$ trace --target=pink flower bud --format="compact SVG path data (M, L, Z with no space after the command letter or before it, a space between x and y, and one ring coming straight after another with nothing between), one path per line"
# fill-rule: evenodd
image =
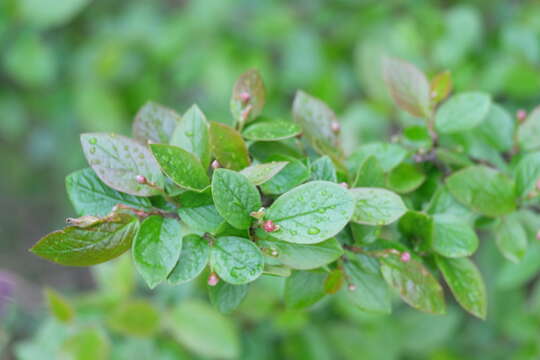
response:
M212 161L211 166L213 170L214 168L214 170L221 167L221 166L217 159L216 159Z
M343 182L339 183L340 186L346 189L350 188L349 187L347 183L346 182Z
M348 285L348 290L351 291L355 291L356 289L356 285L351 283Z
M336 121L333 121L331 124L331 130L335 133L339 133L341 129L340 123Z
M274 224L272 220L267 220L263 222L263 227L264 231L269 232L273 232L277 230L278 230L279 227L275 224Z
M519 109L516 114L516 116L519 122L524 122L527 116L527 112L525 110L521 109Z
M213 272L209 275L208 280L208 285L211 286L216 286L218 284L219 280L219 278L215 272Z
M411 258L411 256L409 252L403 252L400 257L400 260L403 262L409 262Z
M249 93L247 92L241 92L239 96L241 101L245 104L250 101L251 97Z
M147 183L147 179L142 175L137 175L136 178L136 182L140 184L145 184Z

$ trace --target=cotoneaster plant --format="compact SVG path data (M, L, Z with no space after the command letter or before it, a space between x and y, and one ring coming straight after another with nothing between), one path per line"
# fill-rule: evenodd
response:
M412 65L396 59L383 59L383 78L396 105L415 118L415 125L404 128L391 141L363 144L347 156L340 146L340 125L335 114L323 101L298 90L292 106L292 121L264 117L265 87L257 70L246 71L236 82L230 104L234 126L208 120L195 104L180 117L174 110L149 102L138 112L133 125L133 139L121 135L104 133L82 133L81 144L90 167L70 174L66 180L67 193L79 217L67 219L69 226L45 236L30 251L63 266L90 266L109 261L131 249L134 265L151 289L164 281L173 286L206 276L211 300L218 309L230 311L242 302L250 283L265 275L285 277L284 302L292 308L305 308L334 293L346 291L351 303L368 312L391 313L392 291L414 308L436 314L445 314L445 297L441 283L443 279L461 307L479 318L486 318L486 290L481 275L471 258L479 246L479 234L483 241L495 241L503 256L516 263L526 254L528 239L536 236L540 167L540 108L527 115L521 110L516 118L482 92L451 94L451 77L447 71L436 75L430 83L424 74Z

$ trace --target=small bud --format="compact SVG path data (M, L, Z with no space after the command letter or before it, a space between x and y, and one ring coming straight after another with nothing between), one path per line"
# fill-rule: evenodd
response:
M339 183L340 186L346 189L350 188L349 187L347 183L346 182L343 182Z
M212 161L211 166L213 170L214 168L214 170L221 167L221 166L217 159L216 159Z
M400 257L400 260L403 262L409 262L411 258L411 256L409 252L403 252Z
M278 230L279 228L279 226L275 224L274 224L272 220L267 220L263 222L263 227L264 231L269 232L273 232Z
M348 285L348 290L351 291L355 291L356 289L356 285L351 283Z
M136 178L136 182L140 184L145 184L147 183L147 179L142 175L137 175Z
M279 254L277 250L276 249L272 249L271 252L271 256L277 257Z
M216 286L218 284L219 280L219 278L215 272L213 272L209 275L208 280L208 285L211 286Z
M250 94L247 92L241 92L239 96L241 101L245 104L249 102L251 98Z
M259 220L263 218L265 213L265 209L266 208L262 207L257 211L254 211L250 213L250 216Z
M540 240L540 230L539 230L536 235L536 239L539 240Z
M341 126L339 122L335 121L334 120L331 124L331 130L335 133L339 133L341 129Z
M539 178L536 182L536 189L540 191L540 180Z
M521 109L520 109L516 112L516 116L519 122L524 122L527 116L527 112L525 110Z

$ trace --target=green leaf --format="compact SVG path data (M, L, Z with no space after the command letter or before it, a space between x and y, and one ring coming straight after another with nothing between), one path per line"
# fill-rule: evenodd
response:
M349 191L354 199L355 207L354 213L351 220L359 224L372 225L387 225L392 223L399 219L407 210L407 209L400 196L388 190L377 188L354 188Z
M525 151L538 150L540 149L540 107L536 107L528 116L525 122L519 126L517 135L518 143L521 149Z
M286 306L293 309L300 309L308 307L316 303L325 296L324 283L326 277L326 273L321 271L294 271L286 280L284 294L284 298Z
M375 156L369 156L362 164L358 169L354 182L354 187L384 187L386 183L384 171L380 165L379 162Z
M336 268L329 272L323 284L324 288L324 292L327 294L334 294L338 292L342 288L345 281L345 275L342 270Z
M474 230L460 218L450 215L433 215L433 229L431 243L433 250L443 256L453 258L468 256L472 255L477 250L479 241Z
M499 105L495 104L492 104L486 118L471 132L472 138L474 142L483 141L490 146L500 151L506 151L511 149L514 143L515 125L515 121L505 109Z
M438 109L435 118L435 123L437 131L444 134L459 132L472 129L477 126L486 118L491 106L491 100L489 95L478 92L467 92L453 96Z
M120 255L129 249L133 239L138 229L138 220L130 215L124 214L117 214L112 216L102 219L87 227L82 228L75 226L70 226L58 231L52 232L44 237L32 247L31 251L35 254L44 258L62 265L73 266L88 266L97 264L108 261Z
M403 131L403 145L408 147L412 147L419 150L426 150L432 148L432 144L433 142L428 129L425 125L415 125L407 127Z
M408 193L416 190L419 186L423 184L426 178L425 174L418 169L418 167L408 163L402 163L392 170L388 176L387 181L388 187L393 190L399 193Z
M450 71L446 70L446 71L441 72L434 76L431 81L430 86L430 91L432 102L435 104L437 104L446 98L452 90L453 85Z
M495 230L495 237L497 246L505 258L515 263L519 263L525 254L528 246L527 235L523 226L520 222L517 214L513 213L501 218L498 223Z
M429 204L426 210L428 214L439 214L452 215L463 220L464 221L469 224L472 225L474 221L477 216L470 210L456 200L450 193L446 187L442 186L436 191L431 199Z
M167 144L177 125L182 118L173 110L154 102L147 102L138 112L133 123L133 136L138 140L144 143L149 142Z
M322 101L299 90L296 94L293 104L293 114L295 122L301 126L304 135L311 143L314 148L321 154L330 156L334 160L339 160L344 156L340 147L338 134L332 130L333 124L338 123L335 113Z
M73 308L67 300L62 295L55 291L49 288L45 288L44 292L50 312L56 319L63 323L68 323L72 322L75 316L75 312Z
M234 285L224 282L220 281L217 285L208 287L210 301L214 307L215 307L222 313L228 314L235 310L241 303L244 299L247 294L248 285Z
M381 264L381 271L385 280L394 290L398 292L402 299L411 306L419 310L436 314L444 314L446 310L445 302L442 288L436 279L424 266L424 265L413 257L409 261L405 262L401 261L400 255L390 254L388 256L380 258Z
M197 235L192 234L184 237L182 241L182 246L179 259L173 270L168 276L169 283L176 285L190 281L196 278L204 269L209 262L210 254L210 248L207 240Z
M210 183L205 169L195 155L181 148L171 145L155 144L151 144L150 148L154 157L165 174L177 185L187 190L200 191L204 190Z
M354 173L370 156L374 156L378 161L380 166L384 172L389 172L403 161L407 155L407 151L399 145L391 143L373 143L361 146L352 154L348 160L350 170Z
M262 78L258 70L254 69L250 69L241 75L234 85L232 96L230 102L230 106L231 112L235 121L241 124L248 123L260 115L265 104L266 92ZM247 95L248 99L243 98Z
M211 155L208 124L205 116L197 105L193 105L183 116L181 120L176 127L172 135L169 144L179 147L195 155L200 161L204 169L208 168L211 160Z
M205 303L192 300L179 303L170 314L168 326L175 338L188 349L200 356L207 358L230 359L237 359L240 353L240 344L239 333L233 322Z
M428 117L430 113L430 86L425 74L412 64L396 59L388 58L384 58L382 63L383 71L383 79L387 86L394 101L398 106L412 115L418 117Z
M371 262L374 260L360 254L345 263L345 271L348 277L349 283L355 286L354 290L349 290L347 294L352 303L365 311L377 313L387 314L391 313L391 300L389 288L380 273L378 265Z
M72 173L66 177L66 189L70 200L77 214L81 216L85 215L102 216L109 214L115 205L122 204L142 210L148 210L152 208L150 200L144 197L139 197L119 192L107 186L100 180L92 169L86 168Z
M152 289L167 278L175 266L178 260L182 246L182 230L178 220L155 215L146 218L141 224L138 232L133 243L132 251L134 262L138 271L151 289Z
M21 18L21 20L30 25L40 28L59 27L66 24L84 9L90 2L89 0L38 0L24 0L17 3L17 16ZM5 10L9 13L9 7Z
M282 194L290 190L308 180L310 176L309 169L299 160L282 156L272 156L270 160L287 160L288 164L280 171L268 181L261 185L261 190L266 194Z
M479 271L473 262L467 258L450 259L437 256L436 261L438 267L442 273L455 298L463 308L472 314L484 320L487 312L487 306L486 291L483 279Z
M323 156L315 160L311 165L311 180L320 180L324 181L337 182L337 178L336 169L331 159L327 156Z
M266 121L259 121L247 127L242 134L246 139L254 141L278 141L294 137L300 134L302 130L299 125L296 124L289 121L275 120L277 121L268 120Z
M236 285L246 284L255 280L263 273L264 261L262 254L255 244L247 239L231 236L224 236L217 239L211 250L211 265L221 279L231 284Z
M482 166L471 166L455 173L446 179L446 183L451 194L461 203L475 211L481 214L494 217L513 212L516 206L514 192L514 187L512 181L502 174L493 169Z
M104 332L97 328L89 327L79 330L65 340L61 347L59 358L64 360L107 360L109 357L111 345Z
M263 184L272 178L282 170L283 170L288 163L287 161L272 161L272 162L254 165L252 165L242 170L240 173L246 177L253 184L258 186Z
M161 318L158 311L150 302L143 300L131 300L126 303L122 303L118 307L114 309L108 317L107 322L110 328L123 335L138 337L149 337L155 334L159 330Z
M215 234L225 221L221 215L218 212L214 204L210 189L209 190L201 193L188 191L181 194L178 198L181 206L178 210L178 213L183 222L185 222L191 229L202 233L206 232Z
M230 224L239 229L246 229L250 227L252 220L251 213L261 209L261 202L260 195L256 187L243 175L237 172L225 169L215 169L212 180L212 194L216 208L220 215Z
M133 195L142 196L150 196L160 194L156 188L139 184L136 179L139 174L143 176L150 182L155 183L160 187L163 183L163 178L159 166L147 148L136 141L120 135L100 133L87 133L81 135L81 143L86 159L99 178L106 184L113 189Z
M518 163L514 171L515 175L515 190L516 196L521 197L525 197L534 189L536 184L540 179L540 152L536 152L525 155Z
M353 200L346 189L334 183L322 181L313 181L297 187L279 197L266 212L265 219L273 221L280 229L272 233L273 237L287 242L310 244L318 243L335 235L349 222L354 209Z
M233 170L241 170L250 164L247 147L239 132L227 125L215 122L210 122L209 135L210 133L210 142L213 155L217 159L221 166Z
M305 270L315 269L330 263L338 259L344 253L339 242L334 237L317 244L296 244L273 239L267 236L258 241L259 246L264 250L269 253L277 251L276 259L282 263L294 269ZM257 234L262 233L262 229L258 229Z

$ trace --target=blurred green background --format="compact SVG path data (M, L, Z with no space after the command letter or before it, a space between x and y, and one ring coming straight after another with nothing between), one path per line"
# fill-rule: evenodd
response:
M196 102L211 121L231 122L228 106L232 85L240 73L253 66L261 71L269 91L266 115L289 117L291 100L296 89L303 89L325 100L339 115L343 125L344 142L353 144L384 138L411 119L393 109L380 78L379 59L383 53L410 60L431 75L447 69L452 72L456 90L485 90L509 110L531 109L540 102L540 3L536 1L432 1L308 0L294 1L130 0L4 0L0 4L0 255L0 351L6 359L46 359L47 338L66 330L51 320L41 325L46 312L41 300L41 288L49 285L73 296L97 286L99 295L124 281L92 277L88 270L58 267L29 254L27 249L44 234L58 228L72 212L64 191L64 175L85 166L78 142L79 132L110 131L128 134L134 113L149 99L183 112ZM454 309L445 317L426 316L399 306L391 317L373 317L348 308L338 301L323 304L307 314L281 310L279 284L272 280L261 283L258 298L250 298L235 317L242 331L242 359L540 359L540 291L534 277L540 266L540 248L531 249L521 265L508 265L494 252L491 239L485 239L477 260L489 286L490 316L484 323ZM122 359L137 353L137 359L194 358L198 355L156 338L133 340L129 336L110 339L114 358ZM153 294L137 292L137 296L152 296L157 307L183 300L187 295L204 298L206 294L195 286L178 288L161 287ZM102 308L93 305L88 313L99 318ZM118 271L118 264L96 272ZM23 343L40 329L31 342Z

